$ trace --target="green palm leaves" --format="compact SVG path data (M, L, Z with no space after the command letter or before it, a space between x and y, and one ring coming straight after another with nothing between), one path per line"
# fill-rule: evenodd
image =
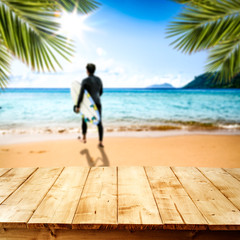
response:
M55 71L57 66L61 68L61 66L58 60L60 56L68 60L73 53L73 44L65 37L59 34L60 25L56 13L64 10L68 11L72 11L76 8L79 13L87 13L97 8L99 4L93 0L11 0L0 0L0 88L6 87L10 70L10 64L13 57L17 58L28 65L34 70L41 71Z
M199 51L209 49L209 55L206 70L212 72L216 71L218 72L217 76L219 80L229 80L231 79L240 72L240 0L175 0L176 2L185 4L181 13L176 17L176 21L171 22L167 29L167 36L176 38L172 43L176 49L180 50L185 53L190 53Z
M0 40L0 86L1 88L6 87L7 81L8 79L8 75L10 71L10 65L11 59L12 59L10 54L8 52L6 48L2 43L1 38Z

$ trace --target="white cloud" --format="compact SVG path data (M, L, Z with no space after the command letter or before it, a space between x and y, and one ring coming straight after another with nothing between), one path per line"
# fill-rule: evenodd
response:
M135 73L131 72L123 67L118 65L113 59L107 59L100 62L96 61L97 69L96 75L100 77L103 81L104 87L112 87L110 88L119 87L147 87L154 84L158 84L169 83L176 87L182 87L192 79L187 79L180 74L176 75L171 74L165 75L146 76L145 74L139 73ZM68 72L56 74L40 74L30 73L13 77L10 82L9 87L14 87L43 88L45 87L50 88L66 88L70 87L72 81L76 80L80 81L86 77L85 67L80 69L75 69L78 71L72 72Z
M96 49L96 51L97 55L101 57L104 56L106 56L106 52L103 48L99 47Z
M96 75L101 78L105 87L147 87L154 84L158 84L169 83L176 87L181 87L193 79L193 77L183 73L173 74L162 74L156 75L148 74L144 72L130 68L123 63L119 62L112 58L104 56L105 52L103 48L97 48L98 52L93 50L94 54L88 57L89 58L77 55L72 59L72 63L68 63L64 64L64 70L57 73L38 74L32 72L24 66L24 71L19 70L12 75L12 79L10 82L9 87L28 87L35 88L33 87L45 88L66 88L70 87L72 81L76 80L80 81L86 77L86 71L85 67L88 62L92 62L95 63L97 68ZM22 66L23 64L18 65Z

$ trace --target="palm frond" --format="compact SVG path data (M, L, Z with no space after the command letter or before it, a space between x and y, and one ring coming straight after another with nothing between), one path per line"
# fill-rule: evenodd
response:
M78 13L86 14L95 10L101 5L100 3L94 0L38 0L40 1L34 0L36 1L28 0L2 0L0 1L6 4L10 4L18 9L18 5L20 4L20 5L24 2L29 8L33 7L35 8L37 4L38 3L43 6L46 11L46 9L50 9L53 11L59 11L64 10L70 12L77 10Z
M43 71L47 70L49 71L56 70L55 65L61 66L57 58L54 57L56 51L62 55L65 59L69 60L68 57L72 55L73 51L72 45L67 40L64 36L57 34L59 28L59 24L54 16L54 12L45 10L46 5L40 1L33 2L29 5L28 1L9 1L4 0L4 4L0 4L0 33L1 33L4 45L10 50L12 54L27 64L31 66L33 70Z
M59 60L59 56L69 61L69 57L73 54L74 51L72 42L58 33L60 25L56 13L63 10L68 11L76 11L83 14L88 13L98 8L100 4L94 0L23 0L0 0L0 34L1 38L0 55L0 87L6 87L10 66L12 56L16 57L28 65L32 67L33 70L42 71L49 71L56 70L56 66L61 67Z
M85 14L97 9L100 5L101 4L93 0L59 0L57 1L65 10L70 11L72 11L76 9L79 13L83 13Z
M12 58L11 56L4 45L2 44L2 40L0 37L0 88L2 89L6 87L9 79L10 69L10 65Z
M167 37L177 37L171 44L177 49L182 51L186 53L190 53L205 49L209 49L217 44L221 41L231 38L237 34L240 30L240 0L237 4L234 0L229 1L231 4L226 5L225 1L213 1L211 5L207 5L209 4L199 6L191 5L186 6L183 11L177 18L176 16L176 21L171 22L167 29Z
M185 53L190 53L208 49L210 49L210 53L207 66L207 71L215 71L219 72L216 76L217 81L225 80L229 80L240 72L240 59L239 61L240 53L240 49L239 45L240 39L240 0L173 0L176 2L185 4L181 13L169 25L167 29L167 38L176 38L171 44L178 50L180 50Z
M203 5L208 4L208 5L217 0L173 0L174 2L182 4L196 5L200 6L198 5Z
M216 76L216 80L221 81L224 79L225 81L229 81L234 77L240 72L240 37L237 38L233 40L228 40L219 44L219 45L212 49L211 48L210 54L208 60L207 70L212 72L217 71L218 73Z

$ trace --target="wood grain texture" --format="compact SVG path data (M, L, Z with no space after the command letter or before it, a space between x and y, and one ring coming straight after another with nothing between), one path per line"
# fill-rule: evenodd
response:
M224 170L226 171L234 177L240 181L240 168L225 168Z
M12 229L2 230L2 232L0 228L0 240L64 240L124 240L175 240L173 239L182 240L194 240L192 239L201 240L239 240L239 231L175 231L166 230L150 231L152 230L135 231L133 232L125 230L74 230L58 230L34 229Z
M32 216L28 223L28 228L49 228L47 227L61 228L68 227L67 225L71 224L82 192L89 170L89 168L85 167L66 167L61 174L55 183L45 197Z
M0 177L10 170L12 168L0 168Z
M160 217L158 209L149 184L145 171L143 167L118 167L118 221L119 227L135 229L148 228L162 228L162 221Z
M29 178L3 203L5 204L0 205L0 226L7 227L14 225L16 227L26 227L26 224L39 204L51 187L61 172L63 168L40 168Z
M236 230L240 230L240 212L214 185L195 168L183 167L173 167L172 169L185 189L191 197L191 198L203 215L208 222L209 226L209 229L216 230L225 230L229 229Z
M212 184L216 186L221 193L225 196L240 210L240 181L239 181L221 168L198 168L212 183Z
M89 228L93 229L104 228L111 228L112 226L117 224L117 171L116 167L93 167L90 172L85 185L84 188L73 222L73 228Z
M6 198L16 190L21 184L25 182L25 180L37 169L35 168L14 168L9 171L6 171L5 174L0 177L0 204L2 204Z
M13 240L17 233L28 239L71 239L77 239L77 234L84 239L90 239L94 236L100 239L119 239L123 237L127 239L134 235L124 235L120 238L115 233L122 233L128 231L140 231L139 234L135 234L133 239L141 239L142 233L148 230L159 230L150 232L181 230L176 232L205 230L199 232L208 232L208 230L223 231L240 230L240 219L239 202L240 190L239 169L200 168L188 167L95 167L90 169L82 167L69 167L65 168L23 168L7 170L0 178L0 195L4 200L0 206L0 237L5 236ZM88 230L91 236L85 234ZM152 238L157 237L153 233ZM11 232L15 234L6 235ZM23 231L25 229L30 232ZM144 239L148 239L146 235Z
M197 230L197 229L202 230L207 228L207 222L196 206L186 192L172 171L170 167L145 167L146 172L153 192L154 196L156 200L161 217L164 224L164 228L181 229L190 228Z

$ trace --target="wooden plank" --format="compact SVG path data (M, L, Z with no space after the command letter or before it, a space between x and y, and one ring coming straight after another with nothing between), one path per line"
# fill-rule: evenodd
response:
M10 170L12 168L0 168L0 177Z
M163 227L162 223L157 206L146 175L145 171L143 167L118 167L118 218L119 228L132 229L147 229L158 228L158 229Z
M73 218L86 180L89 170L89 168L85 167L66 167L63 171L55 183L45 197L31 218L28 223L28 228L49 228L47 227L56 228L63 228L72 223Z
M36 172L9 197L4 203L5 204L0 205L0 227L10 227L14 225L14 227L26 227L26 224L38 206L57 178L61 172L63 168L39 168Z
M225 172L226 171L234 177L240 181L240 168L224 168Z
M53 231L45 229L11 229L1 230L0 228L0 240L81 240L124 240L175 240L173 239L182 240L194 240L192 239L201 240L239 240L239 231L190 231L162 230L154 231L150 230L138 231L114 230L63 230L61 229Z
M93 167L90 172L85 185L75 216L73 220L73 228L96 229L100 229L113 228L117 223L117 172L116 167Z
M240 210L240 181L239 181L221 168L198 168L212 183L212 184L216 186L221 193L225 196Z
M203 230L207 228L207 222L202 215L196 206L186 192L170 168L171 167L145 167L146 172L153 192L154 196L156 200L161 217L164 224L164 229L174 229L199 230Z
M172 169L185 189L188 193L191 198L203 215L208 222L209 226L209 229L216 230L240 230L240 212L214 185L195 168L191 167L173 167Z
M14 168L9 171L8 171L1 177L0 178L0 204L2 204L8 196L14 192L20 185L26 181L26 179L38 168Z

